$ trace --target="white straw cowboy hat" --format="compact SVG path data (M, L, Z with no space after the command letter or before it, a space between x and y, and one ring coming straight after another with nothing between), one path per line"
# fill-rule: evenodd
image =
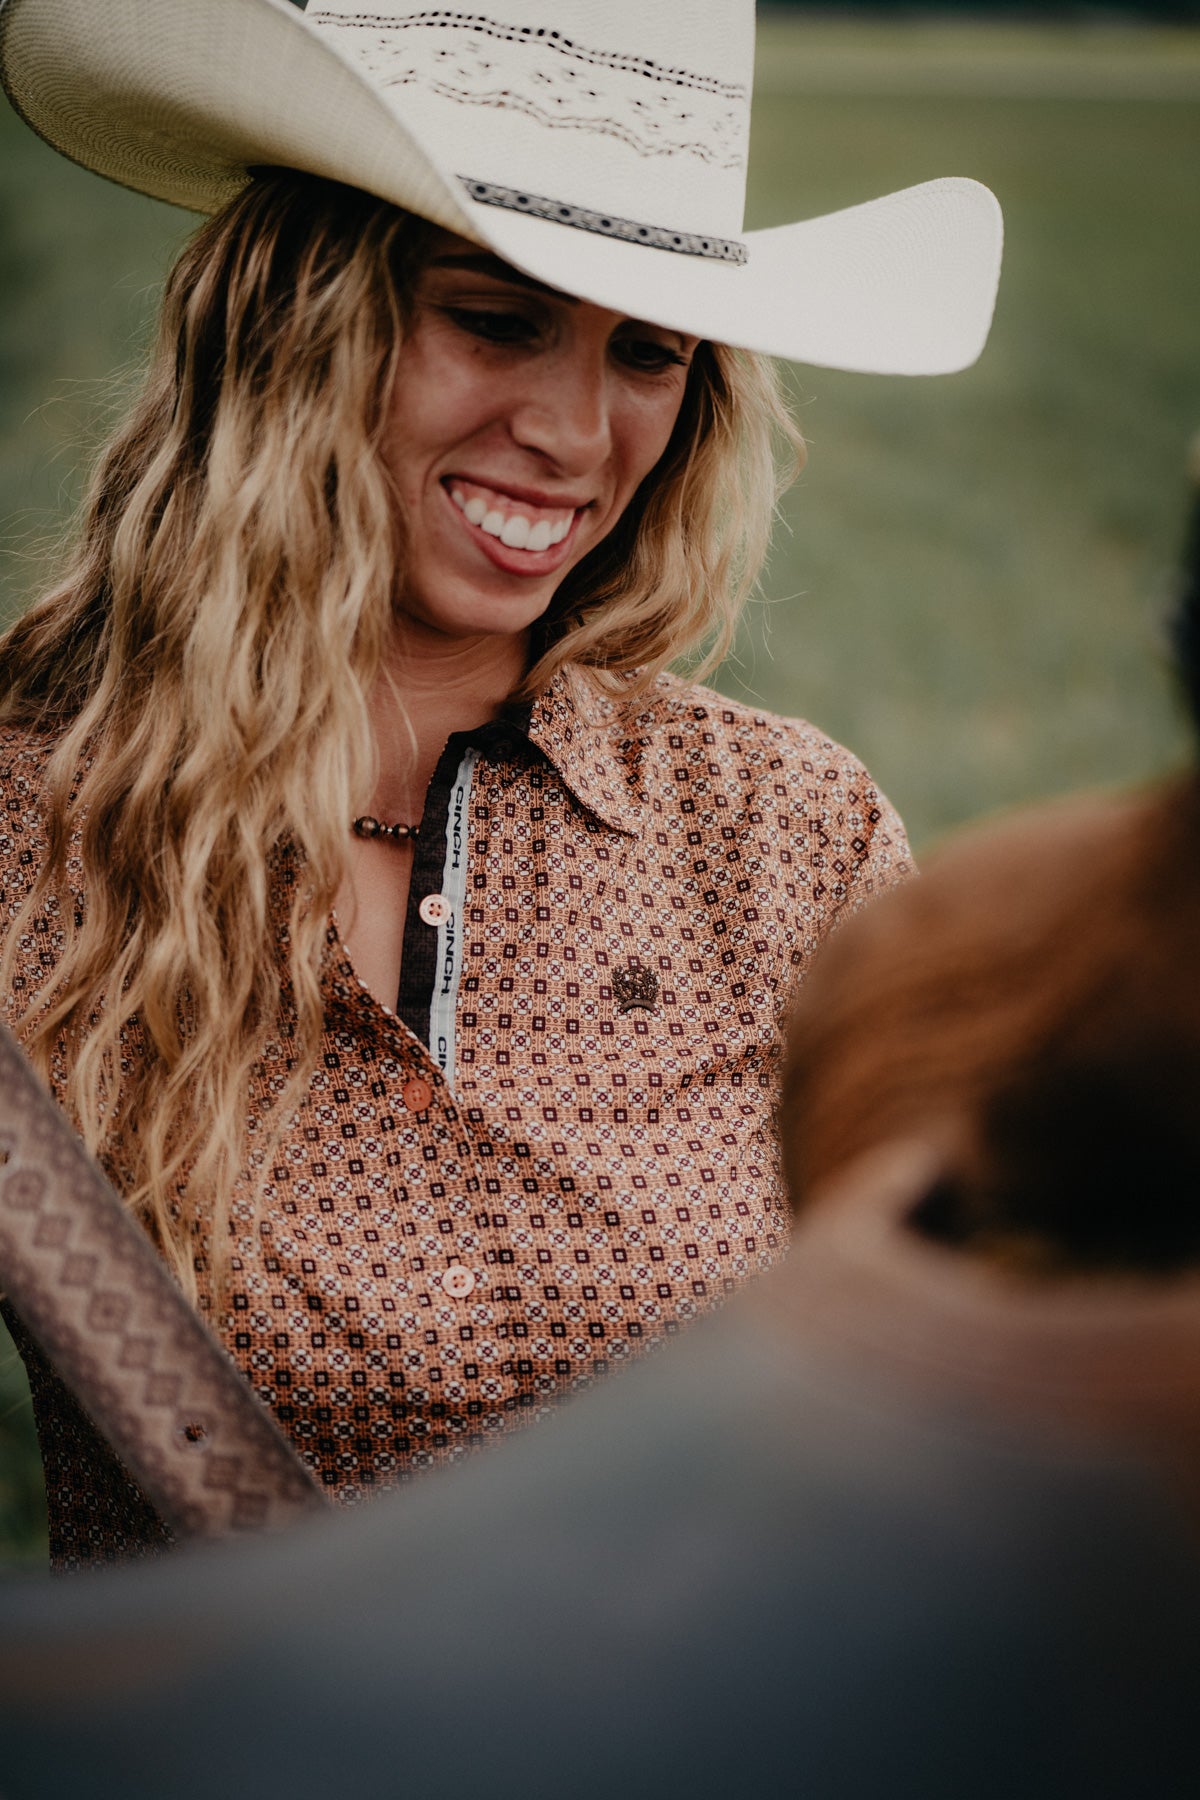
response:
M19 113L58 151L120 183L189 208L211 212L235 194L254 165L291 166L360 187L463 235L552 286L609 308L707 338L815 364L898 375L950 372L974 361L987 337L998 276L1002 228L996 199L976 181L948 177L790 226L742 232L753 57L754 0L497 0L487 13L416 7L405 0L312 0L306 13L288 0L4 0L0 7L0 78Z

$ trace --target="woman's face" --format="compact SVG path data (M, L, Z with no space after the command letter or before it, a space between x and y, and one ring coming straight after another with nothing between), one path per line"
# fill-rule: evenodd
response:
M439 231L417 282L413 314L390 404L384 453L403 511L407 547L400 608L411 620L452 638L522 633L543 613L566 574L610 532L669 442L680 408L697 339L557 294L465 240Z

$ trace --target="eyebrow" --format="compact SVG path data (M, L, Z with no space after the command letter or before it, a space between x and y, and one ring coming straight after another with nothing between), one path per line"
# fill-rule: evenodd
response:
M431 258L427 266L433 268L465 271L483 275L576 305L576 298L514 268L494 254L481 252L476 254L450 253Z

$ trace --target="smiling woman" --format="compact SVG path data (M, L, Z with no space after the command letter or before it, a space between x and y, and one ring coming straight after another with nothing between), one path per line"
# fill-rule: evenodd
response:
M987 332L999 249L994 201L971 183L947 182L757 238L739 235L753 8L695 7L687 70L644 9L611 8L611 42L543 28L521 4L506 21L384 8L370 27L341 5L303 15L276 0L201 0L183 10L49 0L8 0L0 13L0 71L18 107L52 143L122 181L212 211L168 278L157 350L141 401L97 467L75 560L3 641L0 987L7 1019L189 1293L331 1494L344 1499L466 1449L681 1325L781 1253L787 1221L773 1127L781 1026L795 984L835 916L906 873L904 831L860 764L809 726L742 709L668 671L675 660L722 653L763 558L783 465L800 449L765 349L907 373L969 361ZM64 1565L128 1553L169 1535L15 1319L31 1373L47 1471L53 1557ZM554 169L562 200L526 184L529 169ZM650 165L663 217L640 219Z

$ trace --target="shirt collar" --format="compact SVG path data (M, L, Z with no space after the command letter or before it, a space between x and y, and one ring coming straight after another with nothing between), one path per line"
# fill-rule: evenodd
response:
M647 812L652 803L647 781L646 750L653 719L648 710L639 713L627 700L603 693L580 671L561 671L533 704L528 727L530 741L550 761L574 796L604 824L627 835L638 836L645 830Z

